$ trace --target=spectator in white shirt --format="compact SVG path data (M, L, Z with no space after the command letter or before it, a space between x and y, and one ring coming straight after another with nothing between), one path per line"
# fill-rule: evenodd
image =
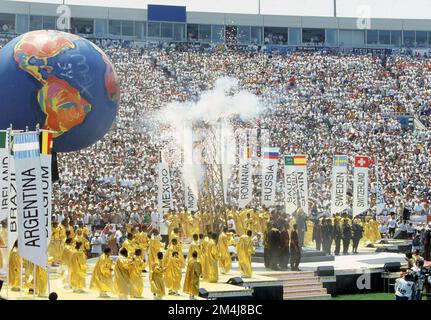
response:
M413 291L414 282L413 281L413 277L411 274L407 273L408 274L403 275L403 277L396 280L395 285L395 290L396 300L411 300L412 295Z
M96 232L94 236L91 240L91 257L98 257L102 252L102 240L98 232Z
M389 231L389 235L392 239L394 237L396 228L397 227L397 223L393 216L389 219L388 225Z

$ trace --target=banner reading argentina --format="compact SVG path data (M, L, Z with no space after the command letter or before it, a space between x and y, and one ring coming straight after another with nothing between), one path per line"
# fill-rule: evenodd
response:
M263 147L262 150L262 184L261 188L262 196L261 202L263 206L269 207L275 205L275 199L277 178L278 166L278 161L280 157L279 148L277 147Z
M43 201L45 217L45 224L47 235L47 242L49 245L51 234L51 227L52 205L52 183L51 162L52 158L53 136L53 132L44 131L40 131L40 151L42 188L43 192Z
M172 194L171 181L169 172L169 168L167 164L161 161L158 165L158 210L160 214L164 214L173 207L172 199Z
M251 160L250 162L251 155L251 151L249 147L244 147L240 149L239 172L239 194L238 205L240 209L245 208L250 202L252 198L252 183Z
M9 186L9 131L0 131L0 221L6 219L8 215L8 208Z
M355 156L354 161L354 172L353 195L353 216L359 215L365 211L369 208L368 197L368 170L370 161L368 156Z
M331 188L331 215L341 212L347 208L347 177L348 155L335 155L333 158L332 183Z
M41 169L39 140L38 133L34 132L26 132L13 135L13 146L16 176L18 220L18 252L21 257L43 268L47 268L47 244L43 198L41 175Z

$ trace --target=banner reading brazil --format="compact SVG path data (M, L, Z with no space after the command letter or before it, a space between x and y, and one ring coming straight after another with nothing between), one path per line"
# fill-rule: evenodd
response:
M347 208L347 173L348 159L347 155L335 155L333 158L332 183L331 190L331 215L341 212Z
M47 231L45 226L46 222L45 218L43 200L39 139L37 132L27 132L25 133L18 133L13 135L13 146L16 176L18 219L18 252L21 257L43 268L47 268L47 239L46 235Z

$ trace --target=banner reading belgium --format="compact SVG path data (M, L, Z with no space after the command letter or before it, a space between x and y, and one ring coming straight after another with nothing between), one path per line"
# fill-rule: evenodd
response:
M16 176L18 219L18 250L21 257L43 268L47 268L47 233L45 216L44 212L40 152L39 137L37 132L27 132L13 134L13 146Z
M47 232L47 242L49 245L51 234L51 227L52 205L52 184L51 161L52 157L53 137L53 133L45 131L40 132L40 151L41 169L41 173L43 196L43 200L45 219L45 225Z

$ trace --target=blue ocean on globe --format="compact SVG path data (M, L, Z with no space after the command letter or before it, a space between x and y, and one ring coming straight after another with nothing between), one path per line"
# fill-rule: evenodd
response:
M43 129L55 131L53 150L59 152L68 152L83 149L103 138L110 128L117 114L120 94L119 82L113 65L103 51L91 42L73 34L50 30L39 30L26 33L12 40L0 50L0 129L6 129L12 124L13 129L20 130L34 130L37 124Z

